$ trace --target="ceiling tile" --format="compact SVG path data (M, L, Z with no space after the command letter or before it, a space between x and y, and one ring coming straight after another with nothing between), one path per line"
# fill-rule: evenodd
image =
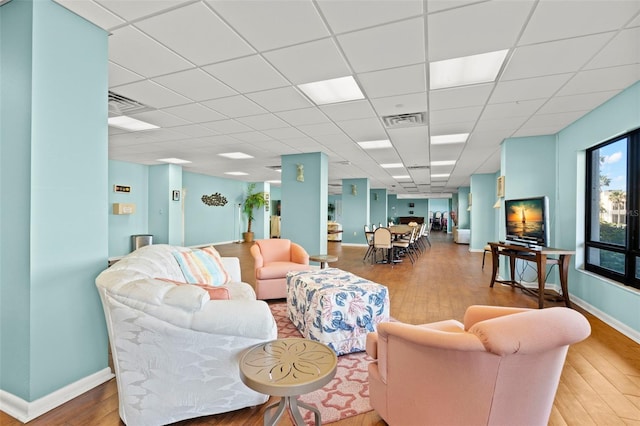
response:
M490 98L489 103L499 103L552 97L551 96L574 75L567 73L526 79L507 81L499 81Z
M204 105L232 118L266 113L268 112L250 100L243 96L233 96L231 97L221 98L203 102Z
M336 122L337 125L350 137L355 141L363 141L382 140L387 139L387 134L378 118L367 118L363 119Z
M322 123L329 121L325 114L322 113L319 108L315 107L309 108L278 112L277 115L291 125L296 126L301 125Z
M312 2L308 0L288 1L246 1L207 1L221 16L258 50L268 50L326 37L330 34L322 21Z
M411 94L373 99L371 101L375 109L380 116L421 112L427 111L427 93L417 93Z
M608 44L605 47L596 57L587 64L586 68L591 69L609 67L619 65L636 64L640 63L640 27L622 31Z
M367 97L371 98L375 98L400 95L426 91L426 77L425 64L418 64L410 66L394 68L385 70L358 74L358 78L362 86Z
M190 104L167 108L164 111L194 123L198 123L225 119L228 118L202 105L194 103Z
M202 123L202 125L217 132L221 134L231 134L235 133L248 132L253 130L251 128L235 120L220 120L206 123Z
M438 124L455 123L473 122L477 120L483 108L479 106L475 107L469 107L445 110L434 111L430 111L430 123L433 127Z
M239 118L237 120L247 125L256 130L263 130L274 129L278 128L289 127L289 125L285 122L276 116L272 114L260 114L262 115L257 115Z
M521 37L519 45L543 42L557 39L568 38L616 30L629 20L629 17L635 15L640 9L640 2L624 0L591 1L581 2L578 8L574 2L568 1L542 0L538 3L534 13Z
M436 110L483 105L485 104L493 88L494 84L482 84L480 85L466 86L432 91L430 92L429 103L430 110Z
M286 77L294 84L300 84L330 79L347 76L352 74L344 58L338 49L333 39L323 39L264 53L265 58L270 62ZM322 61L317 59L322 57Z
M429 62L507 49L513 46L527 18L534 3L532 0L484 2L439 13L428 15Z
M364 8L361 0L349 1L319 0L318 4L333 31L339 33L355 30L403 19L423 14L422 0L368 0Z
M184 104L191 102L190 100L151 81L146 80L118 87L114 90L116 93L137 101L153 108L164 108L177 105Z
M185 71L179 72L155 78L153 80L162 85L195 101L201 101L223 97L237 95L237 92L225 85L200 69L193 69Z
M534 77L578 71L608 40L611 36L607 34L597 34L599 35L588 36L557 41L521 47L516 49L503 74L501 79L506 80Z
M559 96L593 92L594 91L603 91L627 88L632 84L640 80L640 62L639 64L583 71L576 74L557 94Z
M93 1L79 0L53 0L66 8L67 8L80 16L87 18L91 22L106 30L124 23L124 20Z
M240 92L245 93L276 88L291 85L286 79L259 55L250 56L207 66L203 69L231 87Z
M298 129L308 135L315 138L319 136L332 135L339 134L343 134L342 130L333 123L319 123L321 124L299 125Z
M270 141L273 139L263 133L255 131L256 132L252 132L234 133L233 136L234 138L244 142L253 143Z
M131 117L156 125L160 127L172 127L176 126L185 125L189 123L189 122L160 110L154 110L131 115Z
M521 129L516 132L513 136L522 136L527 135L526 132L532 130L537 132L533 134L554 134L561 130L579 118L584 115L585 111L575 111L573 112L568 112L557 114L541 114L530 118Z
M302 95L293 87L286 87L269 90L247 94L246 96L269 111L274 112L304 108L312 106L311 102L307 98Z
M424 23L423 18L418 18L359 31L338 36L338 41L354 70L358 73L414 64L425 62Z
M201 3L195 3L185 7L138 22L135 25L142 30L174 51L197 65L203 65L251 54L255 51L234 32L217 16L207 7Z
M210 136L215 133L210 129L198 124L191 124L182 126L172 127L172 129L184 135L194 137L199 137Z
M187 2L189 0L172 0L136 1L108 0L94 0L98 3L124 19L129 21L160 12L169 8L175 7L181 3Z
M193 67L193 65L138 30L131 27L124 27L113 32L109 39L109 59L115 63L123 67L139 74L145 77L153 77L159 75L171 73Z
M334 121L340 121L376 117L376 113L367 100L359 101L345 102L328 105L320 106L321 110Z
M295 128L291 127L284 127L286 128L281 128L264 130L263 132L273 138L279 140L299 138L305 137L305 134Z
M487 105L483 111L481 120L488 119L505 119L511 117L529 117L535 113L545 102L549 98L542 98L542 99L508 102Z
M134 82L139 81L145 78L120 66L110 61L109 62L109 87L112 87Z
M615 91L608 91L566 96L561 96L555 97L547 102L538 112L540 114L555 114L576 111L589 111L600 105L621 91L617 90Z

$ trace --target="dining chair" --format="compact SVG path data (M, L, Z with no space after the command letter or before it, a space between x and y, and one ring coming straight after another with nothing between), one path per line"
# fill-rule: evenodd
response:
M368 247L366 252L363 258L363 262L364 262L372 255L374 251L374 247L373 242L374 234L367 225L364 225L364 236L365 236Z
M395 248L401 249L401 253L406 254L409 258L412 264L414 264L414 260L411 248L411 240L403 239L400 239L392 241L392 246L395 250ZM411 232L411 234L414 234L416 229L414 228ZM393 259L393 257L390 258Z
M374 230L373 237L373 245L374 249L373 258L373 263L377 263L377 254L379 250L383 250L383 254L386 252L387 262L393 264L393 249L392 236L391 231L387 228L378 228Z

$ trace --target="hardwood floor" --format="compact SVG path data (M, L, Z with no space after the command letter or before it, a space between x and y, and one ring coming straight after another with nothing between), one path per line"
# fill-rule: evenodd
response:
M417 324L452 318L461 320L465 310L470 304L481 304L537 308L537 300L510 287L498 285L490 289L491 261L488 256L485 269L481 269L482 253L469 253L467 245L454 244L450 235L434 231L431 238L433 244L413 265L408 261L394 266L363 263L364 247L344 247L339 243L329 243L329 253L337 255L339 260L329 266L340 268L388 286L390 293L391 315L400 321ZM592 326L592 334L590 338L570 348L550 419L549 425L640 425L640 346L591 315L585 313ZM118 415L117 387L114 379L29 422L33 426L47 425L108 426L122 425ZM262 425L264 406L180 422L177 425ZM238 256L241 260L243 280L250 283L254 283L253 264L249 251L249 244L229 244L216 247L223 256ZM386 425L375 412L366 413L337 422L340 426ZM4 413L0 413L0 425L12 426L22 424ZM291 425L290 420L285 416L280 425ZM561 304L547 302L546 307Z

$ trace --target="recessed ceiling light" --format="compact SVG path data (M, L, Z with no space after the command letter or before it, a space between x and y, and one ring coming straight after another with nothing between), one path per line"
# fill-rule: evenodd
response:
M490 82L495 81L499 71L506 57L508 50L501 50L487 53L439 61L430 63L430 90Z
M469 136L469 133L461 133L459 134L453 134L445 135L431 136L430 141L432 145L443 144L463 143L466 142Z
M396 176L391 176L395 179L408 179L412 178L408 175L400 175Z
M374 149L387 148L391 148L392 146L391 142L388 140L377 140L375 141L368 141L358 142L359 145L364 149Z
M163 159L157 159L156 161L174 164L182 164L191 163L191 161L181 159L177 158L165 158Z
M454 165L456 164L456 160L444 160L442 161L431 161L431 166L447 166Z
M431 174L431 178L445 178L450 176L450 174L446 173L448 174Z
M242 172L226 172L224 173L228 175L241 176L248 175L248 173Z
M155 129L160 127L155 125L123 115L124 116L108 117L108 125L125 130L134 131L138 131Z
M220 156L232 159L245 159L254 158L253 156L240 152L231 152L229 153L225 153L217 154Z
M360 99L364 99L364 96L355 80L352 76L348 76L334 79L320 81L298 85L298 88L304 92L315 104L320 105L342 102Z
M401 163L388 163L384 164L380 164L381 167L386 169L395 168L402 168L405 166Z

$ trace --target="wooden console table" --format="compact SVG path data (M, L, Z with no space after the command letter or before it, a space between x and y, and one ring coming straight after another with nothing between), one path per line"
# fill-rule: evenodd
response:
M488 244L491 248L493 267L490 287L493 287L495 282L506 284L531 292L532 289L524 287L514 279L515 267L515 263L516 259L521 259L526 261L535 262L537 267L538 283L537 295L539 308L543 308L544 304L546 273L546 265L558 265L561 288L562 292L561 296L567 307L571 307L571 303L569 297L567 281L571 255L575 253L574 251L548 247L544 247L540 249L535 249L527 247L499 242L493 242ZM510 280L496 280L500 255L509 257L510 269ZM558 258L549 258L549 256L556 256Z

